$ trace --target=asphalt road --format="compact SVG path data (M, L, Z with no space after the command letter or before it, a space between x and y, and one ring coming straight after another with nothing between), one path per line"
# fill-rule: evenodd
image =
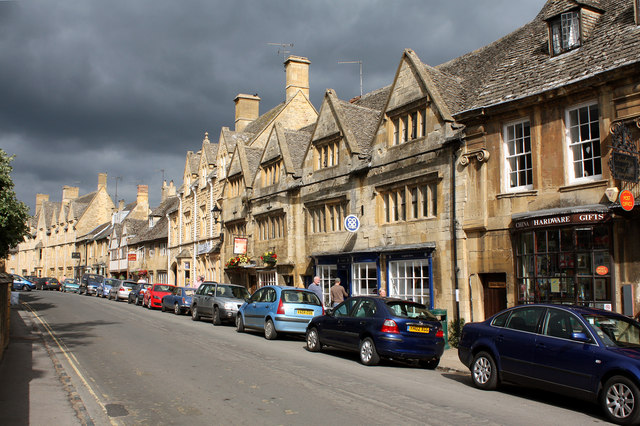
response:
M285 337L271 342L258 333L237 333L234 326L213 326L209 321L193 322L189 316L177 316L128 304L73 294L37 291L27 294L22 298L39 317L57 341L53 347L76 392L95 424L266 424L270 425L319 424L445 424L468 425L482 424L535 425L546 424L581 425L604 422L598 408L588 403L538 391L507 387L493 393L473 388L468 374L424 370L412 365L384 362L381 366L367 367L360 365L355 354L334 350L317 353L306 352L303 337Z

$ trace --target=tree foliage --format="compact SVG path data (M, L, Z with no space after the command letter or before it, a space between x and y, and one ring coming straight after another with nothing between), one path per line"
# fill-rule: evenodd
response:
M0 148L0 259L5 258L11 248L15 247L19 243L23 241L29 230L27 222L29 217L29 210L26 204L16 199L16 195L13 189L14 185L10 175L12 168L10 164L14 157L8 155Z

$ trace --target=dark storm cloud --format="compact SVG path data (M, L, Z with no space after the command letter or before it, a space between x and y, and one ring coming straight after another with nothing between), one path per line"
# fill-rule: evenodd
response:
M222 126L233 126L233 98L239 93L260 94L262 113L284 100L284 75L279 47L267 42L294 43L287 51L311 59L311 100L318 109L325 89L332 88L345 100L360 94L358 64L338 64L338 61L363 61L365 93L391 83L404 48L414 49L422 61L434 66L490 43L532 19L543 5L543 0L431 1L408 0L382 1L121 1L28 1L0 2L0 148L15 156L13 176L18 196L33 207L36 193L49 193L52 200L60 200L62 185L80 186L82 194L95 190L98 172L109 173L109 192L115 196L115 179L118 175L118 197L133 201L137 183L149 184L151 203L157 203L162 175L180 185L186 151L199 149L205 130L216 141Z

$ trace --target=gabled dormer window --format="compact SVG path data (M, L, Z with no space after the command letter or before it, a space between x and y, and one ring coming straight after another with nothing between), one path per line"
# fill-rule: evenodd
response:
M240 195L240 192L242 177L233 177L228 180L228 196L231 197L235 197Z
M339 161L339 145L340 139L337 139L327 142L316 145L315 150L316 160L316 170L337 166Z
M426 136L427 130L427 110L423 107L394 117L392 117L393 135L391 142L391 146L399 145Z
M580 16L579 11L569 11L561 14L557 17L549 21L551 47L552 55L555 56L578 47L581 45L580 32Z
M262 186L265 187L278 183L280 178L281 170L281 159L263 166L261 176L262 174Z

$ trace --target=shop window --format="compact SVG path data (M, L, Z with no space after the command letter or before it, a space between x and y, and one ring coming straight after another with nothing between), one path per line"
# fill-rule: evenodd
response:
M430 292L429 271L428 259L417 259L414 260L390 261L388 267L390 296L418 302L430 306L431 296Z
M337 276L337 265L316 265L316 274L320 279L320 284L322 288L323 296L323 304L326 306L330 306L330 288L333 284Z
M377 276L377 268L375 262L367 262L365 263L354 263L352 266L352 293L355 295L360 295L377 294L377 285L378 281Z
M259 287L262 287L268 285L277 285L277 273L274 271L270 271L268 272L258 272L258 281Z
M611 303L611 277L610 230L609 226L591 226L587 227L555 229L542 229L518 234L516 244L516 271L518 286L518 302L523 303L551 302L556 303L574 303L594 306L603 308L605 303Z

